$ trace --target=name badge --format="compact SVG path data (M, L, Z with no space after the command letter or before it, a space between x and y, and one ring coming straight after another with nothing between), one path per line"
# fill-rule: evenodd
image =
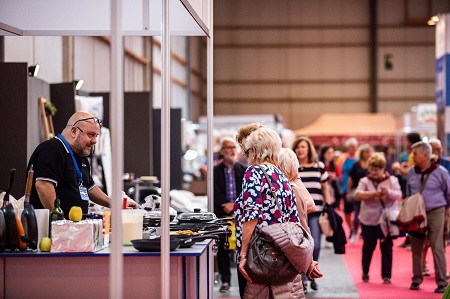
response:
M87 200L85 201L89 200L89 198L87 190L83 185L80 185L79 187L80 195L82 200Z

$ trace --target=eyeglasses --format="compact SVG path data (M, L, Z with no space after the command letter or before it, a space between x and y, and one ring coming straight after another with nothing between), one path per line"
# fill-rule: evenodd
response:
M76 126L77 123L83 121L93 120L95 124L99 124L101 127L103 120L100 119L96 117L88 117L90 118L85 118L78 120L73 124L72 125L72 126ZM82 132L80 128L81 133Z
M221 149L230 150L236 149L236 146L226 146L228 147L224 147Z
M98 137L99 135L95 133L91 132L92 133L87 133L87 136L91 139ZM79 127L74 125L73 127L75 127L82 133L84 133L84 131L80 128Z

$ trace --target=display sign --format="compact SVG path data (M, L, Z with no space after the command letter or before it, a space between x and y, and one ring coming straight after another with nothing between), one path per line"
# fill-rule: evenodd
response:
M446 145L444 148L444 156L450 151L450 115L449 111L450 105L450 32L449 28L450 24L450 14L439 14L439 20L436 25L435 40L436 49L435 54L436 63L435 84L435 94L438 118L437 119L437 134L442 143Z

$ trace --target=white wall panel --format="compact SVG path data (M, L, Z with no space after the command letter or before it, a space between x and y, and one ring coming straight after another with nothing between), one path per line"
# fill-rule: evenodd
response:
M34 50L33 46L34 42L34 37L25 37L5 36L5 62L28 62L29 65L34 64Z

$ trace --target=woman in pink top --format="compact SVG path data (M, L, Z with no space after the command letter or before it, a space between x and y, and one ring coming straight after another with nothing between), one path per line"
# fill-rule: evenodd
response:
M380 246L382 257L382 267L381 274L384 284L390 284L392 265L392 252L393 242L391 236L384 237L379 224L379 220L384 208L383 205L388 209L391 215L395 219L398 212L396 201L401 199L401 189L398 180L395 176L391 176L385 171L386 161L382 154L376 153L368 159L368 175L360 180L355 193L355 200L361 201L361 207L359 217L362 229L363 242L362 255L362 266L363 270L362 279L365 283L369 281L369 269L373 253L380 238Z

